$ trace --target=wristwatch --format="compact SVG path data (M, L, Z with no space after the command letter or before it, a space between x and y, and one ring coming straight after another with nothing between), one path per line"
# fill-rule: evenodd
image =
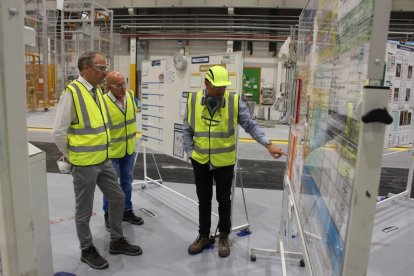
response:
M271 145L272 145L272 141L271 140L267 140L266 142L266 146Z

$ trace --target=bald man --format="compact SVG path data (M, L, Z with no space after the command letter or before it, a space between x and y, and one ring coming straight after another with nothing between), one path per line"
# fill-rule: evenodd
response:
M119 178L120 185L125 195L125 203L123 220L135 225L142 225L145 221L140 217L135 215L131 199L132 191L133 172L135 163L136 126L136 114L138 110L134 94L130 90L126 92L126 84L124 75L120 72L112 71L106 74L106 86L108 93L104 95L104 99L108 108L110 127L111 141L109 151L109 156L116 171ZM106 230L110 231L109 217L108 212L109 208L107 200L104 195L103 205Z

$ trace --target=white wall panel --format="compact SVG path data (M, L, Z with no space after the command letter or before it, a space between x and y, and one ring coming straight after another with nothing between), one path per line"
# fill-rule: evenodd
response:
M116 54L114 58L114 70L123 73L127 82L127 87L129 87L129 86L130 80L129 82L130 74L130 58L129 54L127 55L118 55Z
M392 6L392 10L397 10L395 11L403 10L408 11L406 10L413 11L414 11L414 1L412 0L394 0Z
M149 43L149 54L151 57L154 56L161 56L170 57L172 56L182 48L184 46L177 41L171 40L150 40Z
M255 41L253 41L253 55L256 57L268 57L269 55L269 42Z
M227 48L227 41L209 41L203 40L205 41L199 40L192 40L194 41L189 41L189 54L192 55L206 54L215 53L222 53L226 52Z
M164 7L162 6L167 7L178 6L182 6L182 5L181 1L177 0L157 0L157 2L156 2L158 7ZM198 2L197 0L194 2Z

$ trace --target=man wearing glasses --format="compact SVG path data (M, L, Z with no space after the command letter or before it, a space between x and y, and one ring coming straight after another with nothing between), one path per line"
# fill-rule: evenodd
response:
M123 235L122 222L125 196L118 183L117 175L108 157L110 136L107 109L100 87L107 73L108 66L105 57L97 52L86 52L78 58L79 78L68 85L61 95L53 128L53 133L56 145L72 166L72 172L76 206L75 215L76 228L81 250L81 261L96 269L104 269L108 267L108 263L99 253L93 244L92 236L89 224L93 209L94 193L96 185L98 186L109 202L109 222L111 230L111 240L109 246L109 253L114 254L141 255L143 250L138 246L130 244Z
M109 115L111 140L109 150L109 156L116 171L119 178L120 185L125 195L125 202L123 220L135 225L142 225L145 221L140 217L135 215L133 211L133 207L131 199L132 191L133 172L135 163L136 126L136 114L138 110L134 96L131 91L126 91L126 85L124 75L119 72L111 71L106 76L106 86L108 93L103 96L107 106ZM108 208L108 201L104 195L103 206L106 230L110 231Z
M273 157L278 158L284 154L282 150L274 145L265 135L251 118L251 114L244 102L240 100L238 94L226 92L226 86L231 85L227 70L220 66L213 66L207 72L205 78L205 90L192 93L189 96L183 123L183 139L184 149L192 163L199 206L199 234L195 241L187 248L190 255L197 254L210 246L211 208L212 208L213 178L216 184L216 196L218 204L219 221L218 225L219 235L219 246L218 253L220 257L226 257L230 255L230 243L228 237L231 230L231 191L236 154L236 130L239 123L257 142L266 147Z

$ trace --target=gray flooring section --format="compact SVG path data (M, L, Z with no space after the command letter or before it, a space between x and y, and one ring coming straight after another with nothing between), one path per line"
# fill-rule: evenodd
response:
M197 235L197 208L195 204L166 189L149 183L144 190L141 184L134 185L133 198L135 212L146 220L143 226L136 226L124 222L124 234L133 243L139 244L143 249L143 255L135 257L108 254L109 233L104 229L103 212L101 208L101 193L98 189L95 194L94 209L91 225L95 244L100 252L108 261L110 265L108 270L100 271L94 270L79 261L80 255L73 218L74 200L71 176L67 175L48 173L48 179L50 223L54 268L55 273L62 271L82 275L207 275L282 275L279 258L259 255L255 263L250 261L250 248L275 249L278 233L282 192L275 190L244 189L248 218L246 219L241 188L236 188L234 204L233 227L249 223L250 235L239 236L240 232L234 232L229 236L232 244L230 257L224 259L217 256L217 247L209 249L198 255L193 256L187 255L187 247ZM368 276L411 275L414 268L412 257L414 250L414 202L398 200L388 206L378 210L374 231L369 263ZM166 186L190 198L195 199L195 186L175 183L165 183ZM287 260L288 275L305 275L305 269L298 266L297 260ZM213 215L212 233L218 220ZM213 210L218 211L214 202ZM146 210L155 215L151 217Z
M368 267L368 276L384 275L394 275L403 276L414 275L414 264L413 260L414 252L414 200L399 199L391 202L383 207L377 208L377 212L373 234Z
M250 262L250 248L275 248L277 239L282 192L276 190L263 193L263 190L245 189L245 196L251 234L246 236L238 236L236 232L229 235L232 243L231 254L227 259L220 258L216 247L209 249L198 255L192 256L187 253L187 246L197 237L197 206L193 203L166 189L153 184L148 184L144 190L140 184L134 186L133 197L134 208L136 213L144 218L145 222L143 226L136 226L124 222L124 234L131 242L139 244L143 249L143 256L135 256L109 255L108 250L109 233L104 228L103 212L101 208L102 194L98 189L95 194L94 211L91 221L94 243L103 256L108 260L110 267L103 271L94 270L79 261L80 255L73 218L74 204L74 199L71 176L49 173L48 180L50 217L53 222L50 226L51 230L54 268L56 272L61 271L73 273L77 275L166 275L281 275L280 263L277 258L259 257L256 262ZM242 199L241 190L237 188L235 194L233 220L233 226L243 225L247 223ZM195 187L191 185L174 183L165 183L168 187L190 198L195 198ZM289 275L304 275L304 268L299 267L297 260L289 260L288 265ZM218 220L213 215L212 233ZM149 216L142 208L152 212L154 216ZM213 210L217 211L217 207L214 203Z
M143 189L138 185L134 187L133 200L135 211L145 219L144 226L133 226L124 222L124 234L133 242L143 247L144 255L136 257L117 255L113 256L108 253L109 234L105 230L103 224L103 213L101 207L101 192L97 189L94 204L94 215L90 221L95 244L104 257L108 259L111 268L104 271L97 271L80 262L80 252L73 219L74 213L74 198L71 176L52 173L48 173L48 187L51 236L53 253L54 271L70 272L79 275L282 275L279 258L259 256L256 262L250 262L250 248L267 248L272 249L276 247L281 209L281 190L244 188L251 235L239 236L237 232L230 235L232 244L230 257L223 259L217 256L217 248L210 249L196 256L187 255L187 247L197 236L197 208L195 204L165 189L152 184ZM397 200L389 206L378 210L374 231L368 271L368 276L397 275L413 275L414 264L411 260L414 252L413 239L414 218L413 205L410 201ZM396 183L403 188L410 160L409 151L399 150L385 150L383 161L383 178L387 179L391 187ZM29 113L27 117L28 127L45 129L29 129L28 134L28 141L53 142L50 131L54 116L54 108L47 112L39 112ZM239 146L239 159L272 160L261 146L255 143L241 142ZM233 227L247 223L240 188L236 188L234 207ZM191 184L165 183L171 188L195 200L195 187ZM288 126L278 126L265 131L268 137L274 139L287 139ZM298 266L297 260L288 260L288 275L305 275L304 269ZM153 213L153 218L143 211L148 210ZM213 217L212 232L217 220ZM248 137L241 130L240 137ZM393 168L400 171L397 177ZM215 204L212 210L218 210Z

